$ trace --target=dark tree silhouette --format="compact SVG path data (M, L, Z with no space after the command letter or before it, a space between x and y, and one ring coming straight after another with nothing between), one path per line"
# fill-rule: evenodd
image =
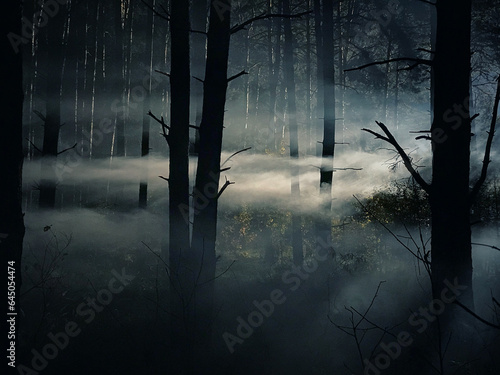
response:
M217 224L217 218L222 142L226 94L228 81L227 72L231 30L230 26L231 6L231 0L215 0L211 2L208 33L206 69L205 73L202 118L199 131L199 156L193 198L194 202L200 202L199 207L195 206L195 212L193 226L192 251L195 259L198 275L196 281L197 287L195 295L196 310L200 315L196 320L196 353L208 355L211 332L216 261L215 247Z
M42 165L42 178L40 184L40 191L39 206L42 208L52 208L55 206L56 194L56 185L55 160L59 154L58 148L61 123L61 92L62 74L64 54L63 31L66 12L61 10L48 22L45 44L47 52L45 64L46 96L46 112L44 120L44 131L42 151L43 156Z
M297 162L299 155L298 123L297 120L296 94L293 48L294 43L290 18L283 19L285 43L284 46L284 78L287 90L287 99L289 126L290 142L290 157L295 164L291 168L291 198L296 203L300 201L299 168ZM301 218L300 214L296 213L292 213L292 244L293 260L296 265L301 265L303 261ZM283 14L291 14L289 0L283 0Z

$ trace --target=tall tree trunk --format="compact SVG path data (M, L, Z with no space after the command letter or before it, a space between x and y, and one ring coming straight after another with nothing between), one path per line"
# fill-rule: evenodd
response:
M189 223L189 126L190 104L190 40L189 2L182 0L172 0L171 5L170 31L171 37L171 61L170 82L171 92L170 115L170 129L167 139L170 151L169 160L169 248L163 248L162 255L166 259L168 253L170 272L170 289L172 316L172 343L174 351L181 359L182 366L192 366L191 358L192 352L190 333L194 323L192 318L193 302L190 298L192 294L192 270L189 261L190 244Z
M113 94L115 98L120 104L123 103L123 98L125 86L124 75L124 58L123 37L124 33L122 19L122 0L116 0L113 5L115 37L114 43L113 54L112 80ZM121 112L116 114L116 149L115 156L121 157L125 155L125 114Z
M20 330L20 293L22 281L21 272L21 261L25 229L22 208L22 192L23 144L22 138L23 92L22 47L16 52L10 42L12 35L22 36L21 21L22 13L20 1L10 1L3 4L0 20L2 61L0 71L0 80L3 86L4 97L0 102L0 125L2 132L0 140L0 258L2 269L1 275L5 286L4 298L8 295L8 299L4 299L4 312L8 315L3 317L1 326L3 335L1 348L4 358L1 366L3 374L17 374L15 368L8 365L7 357L12 349L12 342L19 353L18 334ZM15 327L16 336L8 339L7 333L12 332L11 327ZM13 325L8 320L14 320Z
M324 100L323 73L323 67L324 63L323 58L323 36L322 23L321 0L313 0L314 16L314 23L316 47L317 65L317 94L316 117L316 134L315 134L317 142L321 137L320 133L321 123L320 117L323 113ZM322 152L320 143L316 143L316 155L321 156Z
M147 208L148 177L147 158L149 154L150 146L150 118L148 115L148 111L150 110L152 82L152 67L153 59L152 50L154 26L154 22L153 11L148 11L148 16L146 30L146 37L144 57L144 62L149 74L145 95L142 107L143 117L142 128L141 151L141 156L144 163L141 174L142 173L139 191L139 208ZM155 0L151 6L155 7Z
M333 16L333 2L329 1L325 1L323 5L323 31L322 29L323 41L322 53L323 59L323 93L324 97L323 102L324 115L322 153L322 163L320 173L320 192L323 202L323 215L317 223L317 236L328 243L331 243L331 218L330 214L331 210L332 192L333 168L335 145L335 80L334 57L334 39Z
M46 67L45 71L46 77L46 109L44 129L43 146L42 175L40 185L40 191L39 206L42 208L52 208L55 206L56 194L56 185L55 160L58 155L58 150L59 136L61 124L61 89L63 62L63 30L65 19L65 13L61 10L50 21L46 27L47 31L46 43L47 53Z
M446 280L452 283L457 278L459 283L468 287L458 299L467 306L473 308L470 212L469 185L471 123L469 109L471 10L471 0L464 0L459 3L451 0L441 0L436 3L437 16L436 47L433 61L434 79L434 116L432 126L433 167L432 186L430 201L432 216L432 260L431 264L432 272L434 297L438 298L446 285L442 283Z
M201 79L203 79L205 72L206 45L207 41L206 35L199 33L192 33L191 37L192 45L192 76ZM202 32L206 32L207 24L208 4L208 0L193 0L191 12L192 26L193 30ZM194 79L192 89L192 93L191 97L195 114L195 124L198 128L201 124L203 103L203 84ZM199 133L198 129L194 129L194 139L192 147L192 154L198 154L199 137Z
M300 172L297 160L299 156L298 135L298 128L296 104L296 94L293 51L293 37L290 17L283 20L285 41L284 50L284 76L287 92L287 97L290 143L291 173L291 195L292 199L295 203L299 203L300 199L300 193L299 178ZM296 265L301 265L303 261L302 236L301 225L301 215L297 212L292 212L292 242L293 260ZM290 9L290 0L283 0L283 14L291 14Z
M200 356L209 354L213 312L214 284L216 265L215 246L217 226L218 192L219 188L220 166L225 106L228 80L227 76L230 36L231 0L214 0L211 2L207 46L206 74L204 82L203 113L200 131L199 156L193 198L195 213L193 227L192 249L196 263L194 270L197 276L195 299L197 315L196 322L196 354ZM204 358L200 358L196 361L200 365L204 362Z

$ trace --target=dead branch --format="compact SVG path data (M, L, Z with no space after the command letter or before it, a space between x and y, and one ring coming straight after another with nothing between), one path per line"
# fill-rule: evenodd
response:
M496 329L500 329L500 325L492 323L486 320L478 315L467 307L457 300L456 299L452 302L459 306L472 316L484 324Z
M500 251L500 248L495 246L486 244L478 243L471 243L471 245L473 245L487 247Z
M46 117L39 111L37 110L33 110L33 111L41 120L45 122L46 121Z
M216 201L219 198L229 185L235 184L235 182L230 182L227 178L226 176L226 181L222 188L221 189L216 197Z
M382 130L385 133L386 137L369 129L361 129L376 136L375 137L383 140L387 142L393 146L397 151L401 157L405 166L412 176L426 193L430 194L430 186L421 176L418 172L413 166L410 158L399 144L391 133L388 129L383 123L376 121L377 124Z
M72 149L76 148L77 144L76 142L72 147L67 148L57 153L57 155L63 154L64 153Z
M478 180L475 184L470 194L470 200L471 204L475 199L479 191L483 185L486 179L487 175L488 166L491 161L490 159L490 155L492 143L495 132L497 118L498 112L498 107L500 99L500 75L497 79L497 87L495 99L493 108L493 112L485 150L485 152L481 174Z
M252 147L248 147L248 148L243 149L234 153L230 156L221 164L221 168L233 157L240 153L247 151L251 149L252 149Z
M32 141L27 138L25 138L34 148L37 151L43 155L43 151L38 148Z
M149 8L154 14L163 19L167 21L170 21L170 15L168 11L162 6L161 7L165 14L162 14L157 11L153 6L147 3L143 0L140 1Z
M164 120L163 116L161 116L161 118L156 117L150 110L148 113L148 116L152 117L153 119L159 123L162 127L162 133L160 133L165 139L169 145L170 143L170 138L168 132L167 134L167 130L170 131L170 126L167 125Z
M160 74L169 77L167 78L171 78L171 75L168 73L158 70L155 69L155 73L156 72Z
M233 34L244 29L245 29L245 27L256 21L271 18L299 18L305 15L312 13L314 11L305 11L307 12L303 12L296 14L291 15L283 14L269 14L263 13L260 15L252 18L246 21L241 24L237 24L232 27L230 31L231 34Z
M243 75L248 75L249 73L243 70L244 71L239 72L238 74L234 75L231 77L227 79L228 84L230 81L231 83L231 81L236 79Z
M411 67L412 69L416 66L421 65L426 65L430 66L432 65L432 61L431 60L416 58L410 58L402 57L400 58L396 58L380 61L378 61L366 64L355 68L345 69L344 72L359 70L361 70L371 66L380 65L386 64L394 62L405 61L415 62L416 64L417 65ZM409 69L407 68L402 68L405 69Z
M168 182L169 182L169 178L167 178L163 176L157 176L160 178Z

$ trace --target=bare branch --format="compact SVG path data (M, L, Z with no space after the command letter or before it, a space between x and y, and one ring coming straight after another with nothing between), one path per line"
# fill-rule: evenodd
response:
M164 14L162 14L157 11L153 6L147 3L143 0L140 1L147 6L154 14L163 19L167 21L170 21L170 15L163 6L161 6L163 11L166 13Z
M268 14L264 13L258 16L252 18L246 21L241 24L237 24L232 27L230 31L231 34L233 34L244 29L245 29L245 27L256 21L271 18L299 18L303 16L304 15L312 13L314 11L305 11L307 12L303 12L296 14L291 15L285 14Z
M156 121L162 126L162 133L160 133L165 139L170 146L170 140L169 133L167 133L167 130L170 131L170 126L167 125L164 120L163 116L161 116L161 118L156 117L150 110L147 115L151 117Z
M221 189L216 197L216 199L218 199L226 189L229 185L235 184L235 182L230 182L227 178L226 176L226 181L225 183Z
M248 148L243 149L234 153L229 157L221 164L221 168L233 157L240 153L247 151L251 149L252 149L252 147L248 147Z
M473 243L475 242L471 243L471 245L473 245L487 247L500 251L500 248L492 245L485 244L479 243Z
M204 83L204 80L200 78L194 76L191 78L193 78L198 81L202 83Z
M158 70L155 69L155 73L156 72L160 74L169 77L167 78L171 78L171 75L168 73Z
M45 122L46 121L46 117L39 111L37 110L33 110L33 111L41 120Z
M474 186L470 194L470 200L471 204L475 199L479 191L483 185L486 179L487 175L488 166L491 161L490 159L490 155L492 143L495 132L497 118L498 112L498 107L500 99L500 75L497 79L497 87L493 110L493 112L485 150L485 152L481 174L478 180Z
M457 300L455 300L452 302L456 304L459 306L463 309L468 313L478 320L484 324L497 329L500 329L500 325L492 323L486 320L478 315L467 307Z
M34 148L35 150L39 152L43 155L43 151L38 148L32 141L27 138L25 138Z
M243 70L239 73L227 79L228 84L230 81L231 83L231 81L236 79L243 75L248 75L249 73Z
M63 150L57 153L57 155L63 154L64 153L72 149L76 148L77 144L76 142L73 146Z
M417 64L416 65L411 67L412 69L416 66L419 65L426 65L430 66L432 65L432 61L431 60L416 58L409 58L403 57L401 58L395 58L382 61L379 61L366 64L355 68L345 69L344 72L352 71L357 70L361 70L371 66L387 64L392 62L405 61L415 62ZM405 69L409 69L407 68L402 68Z
M391 144L396 149L398 153L401 157L405 166L412 176L426 193L430 194L430 186L421 176L418 172L413 166L410 158L396 140L386 126L382 122L376 122L385 134L387 136L385 137L380 134L375 132L368 129L361 129L374 135L378 138L383 140Z
M169 182L169 179L162 176L157 176L160 178L168 182Z

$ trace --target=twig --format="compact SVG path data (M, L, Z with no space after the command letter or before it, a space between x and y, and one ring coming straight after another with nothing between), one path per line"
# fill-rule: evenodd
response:
M459 306L463 309L468 313L478 320L484 324L494 328L496 329L500 329L500 325L492 323L484 319L471 310L467 307L457 300L452 301Z
M235 184L235 182L230 182L227 178L226 176L226 181L225 183L219 192L215 199L217 200L222 194L229 185Z
M231 81L236 79L243 75L248 75L249 73L243 70L244 71L239 72L238 74L234 75L227 79L228 84L230 81L231 83Z
M399 144L391 133L388 129L383 123L376 121L376 122L385 134L387 136L382 136L382 135L371 130L363 128L362 130L374 135L375 137L383 140L395 147L397 151L401 157L405 166L412 176L426 193L430 194L430 186L420 175L413 166L410 158Z
M68 151L72 149L76 148L77 144L76 142L72 147L67 148L57 153L57 155L59 155Z
M283 14L268 14L264 13L258 16L252 18L246 21L241 24L237 24L232 27L230 31L231 34L233 34L244 29L248 25L256 21L271 18L299 18L305 15L312 13L314 11L305 11L307 12L303 12L296 14L291 15Z
M248 147L248 148L243 149L234 153L230 156L221 164L221 168L233 157L240 153L247 151L251 149L252 149L252 147Z
M382 61L378 61L366 64L355 68L345 69L344 72L359 70L361 70L371 66L387 64L392 62L407 61L414 62L417 64L414 66L412 66L412 68L420 64L432 66L432 62L431 60L416 58L408 58L402 57L400 58L395 58Z
M486 244L478 243L471 243L471 245L473 245L487 247L497 250L499 250L500 252L500 248L495 246Z

